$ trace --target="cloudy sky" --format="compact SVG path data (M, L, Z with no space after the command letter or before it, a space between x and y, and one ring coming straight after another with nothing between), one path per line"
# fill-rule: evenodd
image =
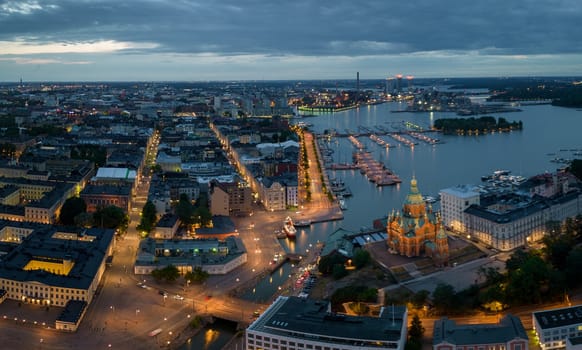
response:
M59 81L260 80L283 79L331 79L352 78L358 70L362 79L375 79L400 74L424 77L582 75L582 1L576 0L360 0L50 0L0 0L0 81Z

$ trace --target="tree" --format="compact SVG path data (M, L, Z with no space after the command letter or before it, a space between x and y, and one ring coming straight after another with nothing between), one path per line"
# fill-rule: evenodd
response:
M523 263L530 257L534 254L521 249L518 249L513 252L511 256L506 262L506 268L508 273L510 273L520 268Z
M455 302L455 291L454 287L448 284L443 283L439 283L433 292L432 295L433 304L438 311L442 313L447 313L451 311Z
M118 229L122 231L126 231L129 221L128 216L124 213L122 209L116 206L112 205L107 207L98 209L93 216L94 223L99 227L103 228Z
M175 282L174 281L180 276L178 268L173 265L169 265L161 269L157 269L153 270L151 274L153 278L157 281Z
M570 251L570 252L567 258L566 271L566 279L570 287L577 287L581 283L579 276L580 271L582 271L582 248L577 248Z
M66 225L70 226L75 225L75 217L80 214L86 212L86 203L82 198L78 197L71 197L66 200L63 205L60 212L59 220L62 225Z
M79 214L74 217L74 220L75 226L89 228L93 226L94 225L93 216L91 213L84 212Z
M145 233L150 233L156 223L157 219L157 215L155 206L152 202L148 200L142 209L142 213L141 217L140 222L136 228L140 231L147 232Z
M566 259L571 250L574 245L575 241L573 236L569 234L561 232L553 235L548 235L544 236L542 240L545 246L543 250L548 260L553 266L559 270L564 270L566 266Z
M427 290L420 290L412 295L411 299L411 303L413 304L415 308L419 309L424 307L430 294L431 293Z
M422 341L423 335L425 330L420 319L418 315L415 314L412 319L411 324L409 328L408 335L409 337L406 344L405 349L408 350L422 350Z
M200 267L195 267L191 272L187 272L184 277L185 280L194 283L201 284L205 282L209 277L209 273L205 271Z
M321 258L318 267L319 272L325 275L331 274L333 270L333 267L338 264L342 264L342 266L345 262L345 258L342 256L338 254L331 254Z
M371 260L370 253L366 250L362 249L358 249L354 252L354 256L353 261L357 269L359 269L367 265Z
M509 272L508 283L506 290L507 300L516 304L532 304L542 302L542 292L546 292L549 286L550 276L550 269L546 263L537 255L530 255L518 268Z
M487 267L481 266L478 270L477 274L485 278L485 284L488 285L493 285L503 281L506 277L501 273L499 272L499 268L493 267Z
M412 319L408 334L410 338L421 339L423 337L425 329L422 325L422 323L418 315L416 314L415 314Z
M190 226L193 222L194 211L194 207L191 202L188 196L184 193L180 195L179 201L175 208L175 213L183 223Z
M342 278L347 275L347 272L345 268L344 264L335 264L332 269L332 277L337 280Z

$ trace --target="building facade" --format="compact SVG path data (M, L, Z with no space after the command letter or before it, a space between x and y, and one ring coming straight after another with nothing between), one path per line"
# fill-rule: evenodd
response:
M0 289L6 291L6 298L22 302L50 306L64 306L72 299L91 303L106 267L106 259L112 255L115 243L113 230L93 229L81 230L34 223L19 223L7 221L0 221L0 243L7 252L0 262Z
M210 210L213 215L229 216L232 215L238 216L245 215L249 215L252 211L252 203L253 201L251 188L244 183L236 181L231 183L225 183L216 181L212 181L209 188L210 198Z
M482 201L481 205L474 205L466 209L463 214L464 232L468 236L496 249L507 251L538 241L543 238L546 233L548 221L564 222L566 218L573 217L582 213L582 193L576 190L563 195L556 196L551 198L535 197L531 199L517 196L509 196L495 197L489 204Z
M480 205L480 194L474 186L470 185L461 185L455 187L444 189L440 191L441 207L442 222L445 227L457 232L462 232L465 228L463 213L468 207L475 204Z

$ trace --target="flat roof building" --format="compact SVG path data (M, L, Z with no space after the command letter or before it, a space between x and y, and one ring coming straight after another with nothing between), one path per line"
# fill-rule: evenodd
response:
M539 341L542 350L565 348L567 345L567 338L582 337L582 305L577 305L571 307L555 309L544 311L532 312L532 320L533 328Z
M454 349L458 350L479 349L498 349L527 350L529 342L528 337L521 321L518 317L508 314L501 319L498 324L458 324L454 321L444 317L434 322L433 341L433 350L449 350Z
M274 303L247 328L245 341L247 350L266 350L287 348L287 350L310 349L350 350L381 349L399 350L404 349L407 337L407 310L405 306L392 306L382 308L379 317L355 316L333 313L329 302L295 297L287 297L279 296Z

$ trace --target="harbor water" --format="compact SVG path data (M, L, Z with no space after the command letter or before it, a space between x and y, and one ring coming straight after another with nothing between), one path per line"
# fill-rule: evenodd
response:
M324 242L330 233L340 228L356 232L371 227L374 220L386 216L393 210L401 210L403 202L410 189L410 179L417 178L419 189L423 195L438 197L439 190L461 184L479 184L482 176L499 169L511 170L511 174L527 177L546 172L553 172L566 164L553 162L557 158L572 159L582 152L582 139L579 134L582 129L582 111L546 105L521 106L522 112L493 114L497 118L502 117L510 121L523 121L523 130L474 136L445 135L434 132L425 133L430 137L439 139L441 143L431 144L418 140L414 147L406 146L387 136L380 137L393 146L389 148L382 147L365 135L358 138L375 159L383 163L402 179L402 183L391 186L378 187L357 170L337 170L328 172L330 177L343 180L353 195L345 199L347 206L343 220L313 224L307 228L298 228L296 241L280 240L284 248L289 253L304 254L319 242ZM458 118L455 113L427 112L417 113L392 111L404 111L407 104L394 102L376 105L300 119L311 125L309 129L319 134L334 132L341 134L349 132L387 130L392 131L405 130L407 122L427 130L438 118ZM255 288L244 295L245 299L263 302L270 300L287 278L297 272L290 264L285 264L281 269L266 277ZM335 163L351 163L353 153L357 150L347 137L330 137L325 146L333 151L332 156ZM438 202L433 205L438 210Z

